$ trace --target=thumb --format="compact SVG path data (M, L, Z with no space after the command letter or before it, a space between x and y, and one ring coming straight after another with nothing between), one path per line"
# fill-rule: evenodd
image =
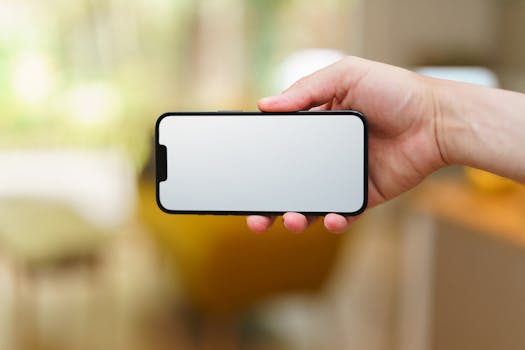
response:
M279 95L272 96L261 99L258 103L258 107L261 111L270 112L288 112L302 110L306 110L326 103L332 101L335 96L337 99L337 92L342 91L346 94L348 88L356 81L349 72L354 70L356 71L355 78L359 76L359 67L364 60L352 57L347 57L337 62L300 79L289 88Z

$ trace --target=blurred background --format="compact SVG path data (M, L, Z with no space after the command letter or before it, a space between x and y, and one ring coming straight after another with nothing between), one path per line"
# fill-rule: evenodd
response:
M255 110L258 97L281 91L296 79L349 54L398 65L431 75L525 92L525 2L521 0L167 0L46 0L0 0L0 349L282 349L299 350L322 349L525 349L525 191L522 185L477 170L454 167L440 171L410 193L370 211L344 235L331 235L318 223L300 236L283 231L279 222L265 235L248 233L242 217L172 216L161 213L155 204L152 153L153 126L157 116L166 111L234 109Z

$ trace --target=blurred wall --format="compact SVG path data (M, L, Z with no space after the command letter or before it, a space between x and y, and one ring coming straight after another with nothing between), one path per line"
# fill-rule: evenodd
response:
M494 69L498 74L505 88L525 91L525 47L522 43L525 30L525 2L518 0L506 0L502 1L484 0L370 0L361 2L361 18L362 37L358 53L369 58L407 67L426 65L481 65Z
M499 65L497 69L504 87L515 90L521 91L525 91L525 47L524 43L525 25L525 1L521 0L505 0L496 2L501 5L499 22L500 26L499 49Z
M489 0L373 0L363 2L364 10L364 39L363 54L372 58L403 66L412 65L431 64L453 60L475 61L480 60L479 64L486 64L493 60L497 42L497 34L496 27L498 15L498 7L496 2Z

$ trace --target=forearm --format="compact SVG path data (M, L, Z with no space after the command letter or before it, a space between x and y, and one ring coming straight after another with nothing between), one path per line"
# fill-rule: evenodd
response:
M436 132L443 157L447 163L466 165L486 170L525 183L525 94L446 81L440 81L434 80L436 95Z

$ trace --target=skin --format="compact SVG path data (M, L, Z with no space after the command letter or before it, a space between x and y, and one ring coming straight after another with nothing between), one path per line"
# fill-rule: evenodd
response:
M369 129L369 149L368 208L378 205L412 188L437 169L454 164L466 165L486 170L525 183L525 95L519 93L429 78L404 69L355 57L349 57L303 78L279 95L263 98L258 103L259 110L267 112L280 112L304 110L344 110L353 109L363 112L367 118ZM332 213L324 216L324 225L330 232L343 233L360 216L346 217ZM291 232L303 232L316 218L290 212L283 215L284 226ZM266 231L274 221L275 217L249 216L246 221L249 228L258 233Z

